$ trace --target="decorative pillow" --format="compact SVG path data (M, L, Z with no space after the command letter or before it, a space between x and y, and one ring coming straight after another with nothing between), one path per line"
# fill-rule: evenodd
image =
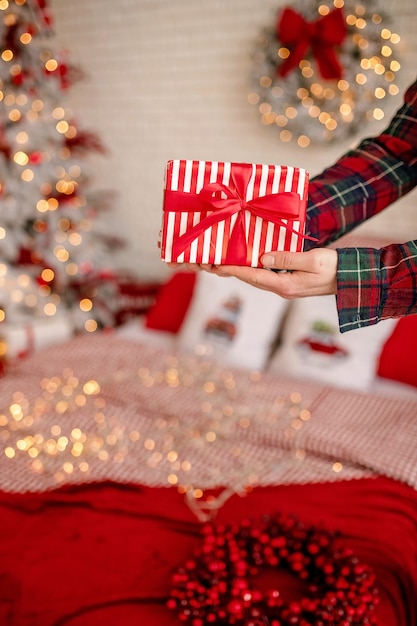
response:
M235 278L224 278L202 271L198 277L192 302L178 338L178 347L219 360L222 364L257 370L263 369L270 354L272 343L275 338L285 311L288 305L287 301L270 292L259 290Z
M156 300L147 313L145 317L145 327L150 329L168 332L174 334L178 333L183 322L192 298L196 279L196 273L189 271L176 271L163 285L157 295Z
M292 301L283 330L281 344L268 365L270 371L300 378L317 380L323 383L358 390L365 390L370 387L376 375L378 357L383 344L394 328L396 320L385 320L375 325L354 330L341 334L338 327L338 320L335 297L329 296L304 298Z
M382 348L377 367L377 373L379 377L405 383L417 387L416 346L417 348L417 315L412 315L407 317L399 319L392 333L388 338Z

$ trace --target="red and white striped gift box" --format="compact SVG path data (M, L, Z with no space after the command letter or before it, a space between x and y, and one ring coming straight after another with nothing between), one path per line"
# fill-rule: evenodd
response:
M303 246L309 175L305 169L290 166L186 160L170 160L166 168L163 219L159 242L162 260L166 262L233 264L260 267L259 259L263 252L273 250L301 251Z

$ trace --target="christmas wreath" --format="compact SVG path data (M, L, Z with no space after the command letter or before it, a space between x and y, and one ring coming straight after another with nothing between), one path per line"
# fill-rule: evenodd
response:
M319 526L306 526L294 517L280 515L263 518L258 524L245 519L239 526L215 526L211 524L203 526L203 544L185 564L174 573L168 607L176 611L182 621L188 621L194 626L233 624L237 626L326 626L362 626L375 624L375 608L378 602L378 592L375 586L375 576L367 565L360 562L351 549L347 548L339 535ZM256 586L256 577L262 568L272 568L283 567L303 581L307 590L304 598L286 602L276 587L263 592Z
M343 139L358 131L364 123L384 118L383 104L387 97L399 94L396 78L400 65L394 54L401 37L390 30L388 17L376 9L372 0L362 4L352 0L323 0L316 2L302 0L280 9L274 24L263 32L257 41L254 62L252 90L248 97L249 102L258 107L263 124L278 127L281 141L296 139L300 147L307 147L310 143Z

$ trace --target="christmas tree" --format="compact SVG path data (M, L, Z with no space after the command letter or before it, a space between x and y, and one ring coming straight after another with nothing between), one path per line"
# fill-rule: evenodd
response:
M0 293L0 326L28 319L56 319L64 313L76 329L92 332L101 327L111 325L114 321L106 290L111 286L115 273L109 265L109 252L121 243L98 228L95 219L109 207L109 194L90 190L91 180L85 158L94 151L103 152L103 147L95 134L80 129L69 107L65 106L65 97L70 86L83 75L69 63L66 53L57 53L52 47L51 18L45 0L0 0Z

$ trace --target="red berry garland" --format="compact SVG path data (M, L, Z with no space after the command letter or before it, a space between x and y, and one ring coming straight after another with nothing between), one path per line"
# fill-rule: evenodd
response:
M293 517L264 517L257 525L245 520L238 526L224 526L204 525L203 530L203 546L173 576L173 585L167 605L178 613L180 620L190 622L192 626L220 625L255 626L363 626L376 625L375 608L378 601L378 592L375 586L375 576L367 565L360 562L337 534L316 526L306 526ZM257 589L253 579L262 567L284 567L306 583L308 595L297 601L285 602L276 588L263 593Z

